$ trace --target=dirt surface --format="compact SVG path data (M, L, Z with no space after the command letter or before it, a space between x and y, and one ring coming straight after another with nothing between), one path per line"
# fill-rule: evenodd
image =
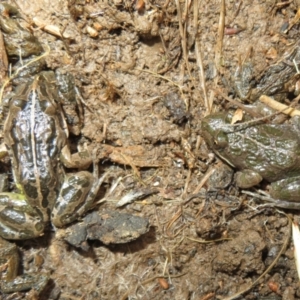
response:
M219 89L226 95L234 96L232 77L238 65L239 56L243 58L253 46L252 61L257 77L280 58L289 45L299 39L299 27L297 23L284 33L295 18L300 1L294 1L226 1L225 33L221 49L218 32L221 7L220 1L119 1L61 1L55 0L17 1L9 2L18 7L36 36L50 52L46 58L48 69L60 68L74 75L84 102L84 125L80 138L73 139L74 144L85 144L98 150L101 172L110 172L103 185L103 197L108 194L111 186L118 184L104 202L97 207L98 212L107 209L139 216L149 220L150 231L131 243L107 246L97 241L89 241L90 250L84 251L68 244L63 239L65 229L47 231L43 237L18 243L23 263L20 272L41 272L50 274L51 280L40 299L202 299L225 299L255 283L240 299L300 299L299 281L295 267L292 242L291 241L271 271L256 283L257 278L271 265L290 235L287 216L272 208L257 208L257 203L239 192L231 180L232 171L213 157L201 137L200 120L208 111L205 99L214 100L212 111L227 109L228 103L216 93ZM136 193L146 189L156 191L145 197L119 207L117 201L130 192ZM49 25L57 26L64 38L56 36L37 26L34 17ZM31 294L20 293L8 296L2 295L2 299L35 299ZM209 180L201 183L210 166L219 169ZM293 211L292 216L297 219L298 213Z

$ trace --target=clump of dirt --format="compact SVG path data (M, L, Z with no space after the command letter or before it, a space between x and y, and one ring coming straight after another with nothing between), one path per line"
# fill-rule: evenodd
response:
M79 139L71 137L72 143L84 145L97 150L101 172L110 172L103 185L103 197L116 182L116 186L106 201L94 209L100 212L106 209L131 214L149 220L150 230L135 241L119 245L105 245L98 241L89 241L89 250L85 251L67 244L62 238L65 229L48 231L44 237L17 243L23 256L22 272L47 272L52 279L40 299L233 299L232 295L248 288L272 263L289 235L289 224L286 216L272 208L260 209L236 188L227 167L224 175L215 177L207 184L212 165L223 168L207 147L201 137L200 120L207 112L213 98L213 110L226 110L229 105L220 94L234 96L233 77L240 60L253 48L251 60L254 68L253 83L272 64L279 60L288 45L299 38L299 26L297 22L287 30L292 23L300 3L288 1L275 4L271 1L226 1L225 34L220 48L218 31L222 6L219 1L194 2L164 1L90 1L80 0L58 1L16 1L10 4L17 5L25 20L23 25L28 27L50 52L46 59L48 69L60 68L74 75L83 100L84 112L83 128ZM288 244L275 266L255 285L240 297L244 299L280 299L300 299L299 281L294 264L292 245ZM133 190L138 191L144 188L155 189L155 193L121 207L116 205L120 198ZM55 26L61 36L54 34L45 25ZM20 293L12 299L29 298L28 294ZM3 300L13 297L2 295ZM44 21L42 25L34 18Z

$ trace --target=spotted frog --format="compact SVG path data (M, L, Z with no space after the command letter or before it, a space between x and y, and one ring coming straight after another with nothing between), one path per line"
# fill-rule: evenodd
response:
M286 94L292 90L295 83L299 76L299 71L298 71L300 59L300 46L299 42L292 46L282 55L278 61L270 65L260 78L257 78L255 87L253 87L254 78L252 61L248 56L242 64L240 61L233 77L234 84L233 85L238 96L243 102L250 102L252 103L257 101L261 95L274 95L279 100L284 99ZM294 88L294 92L297 92Z
M35 76L33 80L19 86L15 95L9 100L8 115L4 124L4 140L12 162L12 170L18 192L14 193L10 192L0 193L0 234L3 238L17 240L34 238L42 235L46 224L51 221L53 225L60 227L72 222L93 207L94 200L103 178L98 178L98 171L97 164L94 164L94 175L87 171L81 171L74 173L65 173L64 166L75 168L86 167L91 161L89 156L71 155L67 144L68 130L63 111L59 102L58 90L55 76L52 71L44 71Z
M276 206L281 207L295 209L300 209L300 121L298 117L292 118L290 124L275 125L267 124L258 124L253 122L231 125L232 114L216 113L202 119L201 124L203 137L208 145L219 157L230 165L239 170L236 174L236 183L241 188L249 188L260 183L263 179L271 183L269 192L272 199Z
M38 40L25 26L21 26L17 20L19 19L23 19L17 8L7 3L0 2L0 28L3 36L5 47L6 52L9 57L15 60L20 58L24 59L33 55L40 55L44 51L42 45Z

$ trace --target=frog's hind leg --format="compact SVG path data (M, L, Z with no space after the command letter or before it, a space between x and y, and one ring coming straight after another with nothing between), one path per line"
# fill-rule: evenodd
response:
M61 227L75 221L86 212L94 207L94 201L100 188L103 181L107 177L108 173L106 173L101 177L97 179L98 172L98 168L97 164L94 164L94 174L89 173L91 172L83 171L66 175L66 178L60 192L59 197L53 209L51 218L54 225L58 227Z
M44 230L44 223L42 218L38 211L29 205L27 203L23 195L15 193L0 193L0 236L6 239L19 240L34 238L42 235Z
M49 279L48 275L39 273L40 274L33 273L28 274L20 275L11 280L2 280L0 283L0 288L2 292L7 293L11 293L20 291L24 291L28 290L33 289L35 290L37 294L40 294L41 292L47 284L49 280Z

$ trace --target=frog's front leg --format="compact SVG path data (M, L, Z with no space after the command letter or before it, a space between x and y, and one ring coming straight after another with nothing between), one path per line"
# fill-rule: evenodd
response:
M60 160L66 168L80 168L84 169L90 166L93 161L93 160L90 154L86 149L86 151L82 151L72 154L71 153L67 144L66 146L64 146L61 152L60 159ZM0 154L1 156L1 152L0 151ZM0 150L1 151L1 147Z
M96 197L100 187L107 175L107 172L101 177L99 179L98 165L94 162L93 166L94 170L93 174L87 171L83 171L75 173L71 173L66 175L65 179L60 191L59 196L55 205L52 211L51 219L53 224L58 227L61 227L70 223L76 220L85 213L89 210L93 208L95 197Z
M236 172L235 177L235 181L238 187L243 189L252 187L258 184L263 180L262 176L258 173L254 171L249 169L244 169L246 170Z

